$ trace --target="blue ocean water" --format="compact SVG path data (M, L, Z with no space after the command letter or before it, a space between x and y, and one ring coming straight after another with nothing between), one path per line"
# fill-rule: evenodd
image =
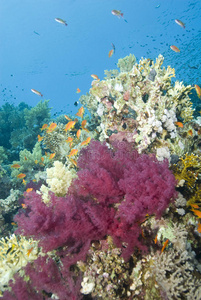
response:
M30 91L34 88L43 94L43 99L50 99L49 104L53 112L75 113L78 109L74 105L81 95L89 91L92 79L90 74L96 74L103 80L105 69L115 69L119 58L123 58L131 53L135 55L138 61L141 57L148 57L154 60L160 53L165 57L164 66L170 65L176 69L177 79L188 84L201 84L201 1L179 0L94 0L15 0L1 0L0 7L0 106L7 102L17 104L23 101L32 106L36 105L41 98ZM112 9L121 10L125 18L119 18L111 13ZM182 20L186 25L185 30L175 23L175 19ZM115 45L116 50L114 55L109 58L108 54L112 47L111 42ZM180 53L175 53L170 49L170 45L174 45L181 49ZM61 18L67 22L68 26L56 22L54 18ZM76 93L78 87L82 92Z

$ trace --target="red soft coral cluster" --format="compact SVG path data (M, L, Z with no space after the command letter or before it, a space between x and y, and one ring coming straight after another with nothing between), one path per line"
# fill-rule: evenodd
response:
M98 141L91 141L90 145L82 149L78 161L79 170L77 174L78 178L74 179L70 188L67 196L63 198L50 194L50 202L46 204L42 202L41 196L34 192L29 193L24 201L27 208L26 212L18 214L15 219L18 224L18 228L17 233L39 240L39 245L42 246L44 251L56 250L61 262L60 269L61 275L55 273L53 266L48 277L55 276L58 282L64 278L69 278L69 274L70 266L74 264L79 260L84 259L93 240L98 240L103 239L108 235L112 236L114 242L117 246L122 248L122 254L125 259L129 259L135 248L145 249L139 238L141 231L140 222L142 222L147 214L160 217L175 195L175 178L168 168L168 161L158 162L154 155L139 155L127 142L116 143L112 144L113 150L109 149L106 144ZM46 288L49 292L59 294L52 282ZM30 274L30 278L34 278L33 267L26 267L26 273ZM47 288L51 284L51 289ZM69 290L69 295L73 295ZM68 299L63 297L59 299ZM45 264L44 260L41 264ZM70 285L68 285L70 291Z

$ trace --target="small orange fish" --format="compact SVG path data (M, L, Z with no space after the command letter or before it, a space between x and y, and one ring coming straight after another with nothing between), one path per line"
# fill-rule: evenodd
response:
M67 131L73 128L74 128L74 126L76 122L75 121L71 121L67 123L64 130Z
M177 47L173 45L171 45L170 48L175 52L180 52L180 49Z
M109 58L113 55L114 51L113 49L111 50L110 50L108 54Z
M41 94L42 93L34 89L31 89L31 91L39 96L43 97L43 95Z
M50 160L54 158L56 153L51 153L49 157Z
M76 134L77 138L79 139L79 138L81 134L81 129L79 129Z
M77 162L73 159L71 159L71 161L77 168Z
M18 225L14 222L11 222L11 225L16 226Z
M193 136L193 132L191 128L188 132L188 135Z
M169 241L169 239L167 239L164 243L162 249L161 250L161 254L163 252L167 245Z
M83 120L81 123L82 130L86 125L87 121L88 120Z
M80 93L82 91L78 88L77 87L76 93Z
M199 209L199 206L197 204L193 203L192 203L189 205L193 208Z
M198 223L198 228L197 229L200 234L201 232L201 223Z
M72 137L68 137L66 141L68 143L72 142L73 140L73 138Z
M157 234L154 240L155 245L157 242Z
M28 193L34 190L32 189L34 188L29 188L25 191Z
M48 128L47 133L49 133L53 131L54 130L56 130L54 129L58 126L57 125L56 123L51 123L49 127Z
M29 256L33 249L33 247L31 247L27 252L27 256Z
M38 138L38 142L41 142L43 139L43 137L39 135L37 136Z
M18 164L14 164L10 167L12 168L16 168L16 169L20 168L20 165Z
M94 74L92 74L91 77L96 80L100 80L98 76Z
M192 210L197 217L200 218L201 218L201 211L193 209Z
M37 180L35 179L31 180L34 182L37 182Z
M89 144L89 143L91 139L89 136L86 140L81 143L81 146Z
M176 125L181 128L185 127L184 126L182 122L175 122L175 126Z
M71 121L73 120L66 115L63 116L69 121Z
M41 161L44 162L44 157L41 157Z
M195 85L195 89L199 98L201 98L201 88L197 85Z
M84 111L84 107L81 107L76 114L77 116L83 118Z
M78 153L78 149L72 149L69 155L68 156L70 157L76 155Z
M26 185L26 181L23 179L22 183L25 185Z
M26 204L22 203L21 205L23 209L26 209L27 208Z
M45 164L41 162L39 162L40 167L41 166L45 166Z
M26 174L21 173L17 175L17 178L22 179L26 177Z
M43 124L42 129L41 127L41 131L45 130L48 126L48 124Z

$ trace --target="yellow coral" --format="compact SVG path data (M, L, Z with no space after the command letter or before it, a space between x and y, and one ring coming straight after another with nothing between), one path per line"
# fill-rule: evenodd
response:
M190 155L186 154L185 157L186 158L180 158L180 159L176 166L175 164L173 167L173 171L176 179L180 181L184 179L186 183L189 188L194 188L195 186L195 184L198 178L198 175L201 171L201 158L196 155L192 154Z

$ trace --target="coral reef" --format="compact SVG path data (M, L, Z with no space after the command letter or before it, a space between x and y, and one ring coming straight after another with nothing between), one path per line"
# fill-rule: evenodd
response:
M90 91L79 100L82 104L75 116L64 115L51 123L48 101L40 102L34 109L22 104L16 108L7 104L0 109L0 137L7 138L7 143L0 144L0 180L8 189L0 204L1 234L5 236L7 232L15 230L15 235L0 239L0 282L3 299L84 299L123 299L128 300L201 299L200 281L201 275L200 243L201 233L201 162L200 158L201 144L201 123L196 111L197 120L193 119L194 110L189 95L193 87L177 81L171 82L176 73L172 67L162 67L164 58L160 54L155 62L149 59L142 59L137 63L135 56L131 55L119 60L117 65L120 70L105 71L106 77L101 81L95 76ZM8 122L8 131L4 133L5 125L4 118L11 119L12 114L15 126ZM11 174L13 189L8 197L10 188L6 181ZM85 115L84 108L91 112L91 117ZM13 224L11 228L12 216L17 212ZM18 132L21 141L16 141Z

